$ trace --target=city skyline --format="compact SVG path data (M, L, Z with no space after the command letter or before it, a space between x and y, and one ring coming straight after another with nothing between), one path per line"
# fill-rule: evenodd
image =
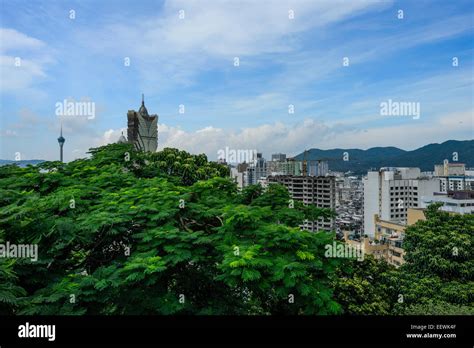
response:
M468 344L474 307L474 0L410 0L0 0L0 343L11 344L122 344L198 342L273 345L273 341L294 347L303 342L354 345Z
M145 93L148 107L159 115L159 149L175 147L194 153L205 153L214 161L220 148L254 149L267 155L279 152L295 155L308 148L369 148L375 146L396 146L407 150L436 142L473 139L473 49L469 39L473 33L470 2L459 1L456 5L440 2L427 8L423 3L406 3L387 1L352 1L336 8L323 1L240 3L239 16L233 15L238 5L232 2L141 2L139 7L125 2L119 10L111 0L95 4L87 2L52 2L44 4L17 1L2 7L1 47L2 82L0 89L2 117L0 127L1 142L0 159L13 159L18 151L23 159L55 160L58 156L57 139L61 118L64 123L64 135L68 140L64 149L65 162L86 156L88 148L116 142L127 127L127 110L138 108L141 94ZM94 103L94 117L56 116L56 105L69 99ZM390 102L417 103L421 115L412 117L381 114L381 104Z

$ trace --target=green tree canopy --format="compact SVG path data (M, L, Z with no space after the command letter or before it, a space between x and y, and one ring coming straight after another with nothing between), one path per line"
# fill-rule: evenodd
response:
M421 220L407 228L404 244L406 262L400 269L399 280L399 293L403 295L404 301L396 306L397 312L412 314L420 313L420 307L430 311L438 307L442 312L451 313L455 312L454 308L459 307L459 314L466 312L464 307L474 308L474 260L473 256L474 240L474 215L468 214L463 215L444 212L439 209L440 204L433 204L425 212L426 220Z
M299 203L290 208L288 193L284 187L275 184L264 190L260 187L251 187L239 192L236 186L228 177L228 167L207 161L206 155L194 156L174 148L155 153L137 153L127 144L114 144L90 150L91 157L67 163L51 162L20 168L14 165L0 167L0 242L38 244L39 261L0 258L0 311L4 313L37 314L332 314L340 312L340 307L332 298L331 283L340 260L324 258L324 245L332 242L333 234L302 231L298 226L303 219L328 212L309 210Z

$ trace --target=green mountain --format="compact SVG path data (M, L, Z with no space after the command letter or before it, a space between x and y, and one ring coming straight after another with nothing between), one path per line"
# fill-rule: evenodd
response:
M458 163L466 163L466 167L474 167L474 140L458 141L454 140L450 140L440 144L436 143L427 145L412 151L407 151L394 147L377 147L366 150L354 149L332 149L328 150L314 149L307 150L306 157L307 160L328 160L329 170L345 172L351 171L357 174L364 174L369 170L373 168L388 167L418 167L423 171L433 171L435 164L440 164L446 159L453 163L453 154L457 153ZM294 157L298 160L303 160L304 154L302 153ZM347 153L348 160L344 161L344 154Z

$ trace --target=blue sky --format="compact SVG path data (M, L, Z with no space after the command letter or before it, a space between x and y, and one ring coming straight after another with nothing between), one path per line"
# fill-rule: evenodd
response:
M55 114L55 104L68 98L93 101L96 107L96 118L63 117L66 161L85 156L87 148L116 141L126 126L126 110L139 108L142 92L150 114L159 114L159 148L170 146L208 155L213 160L220 148L256 149L268 157L276 151L294 155L306 148L367 148L375 146L396 146L406 149L413 149L432 142L472 139L474 132L474 3L470 1L284 1L205 1L121 1L117 0L81 1L13 1L0 1L0 114L0 158L13 160L17 151L23 159L38 158L52 160L58 157L59 118ZM380 115L380 104L388 100L419 103L421 110L420 118ZM21 66L14 66L16 56L21 58ZM289 104L294 105L294 114L287 113ZM180 103L185 107L184 115L178 112ZM239 57L240 65L234 66L234 57ZM344 57L349 58L349 66L343 66ZM289 10L294 10L294 19L289 19ZM453 67L453 57L457 57L459 64ZM403 19L398 18L398 10L403 10ZM130 66L123 65L126 58L130 58ZM70 10L75 11L75 19L70 18ZM184 18L179 18L180 10L184 10Z

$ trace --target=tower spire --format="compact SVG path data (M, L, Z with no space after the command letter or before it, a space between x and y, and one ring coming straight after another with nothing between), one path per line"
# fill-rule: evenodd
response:
M65 140L65 139L62 134L62 120L61 120L60 137L59 136L58 141L60 148L60 161L63 162L63 147Z
M144 106L144 95L142 92L142 106Z

